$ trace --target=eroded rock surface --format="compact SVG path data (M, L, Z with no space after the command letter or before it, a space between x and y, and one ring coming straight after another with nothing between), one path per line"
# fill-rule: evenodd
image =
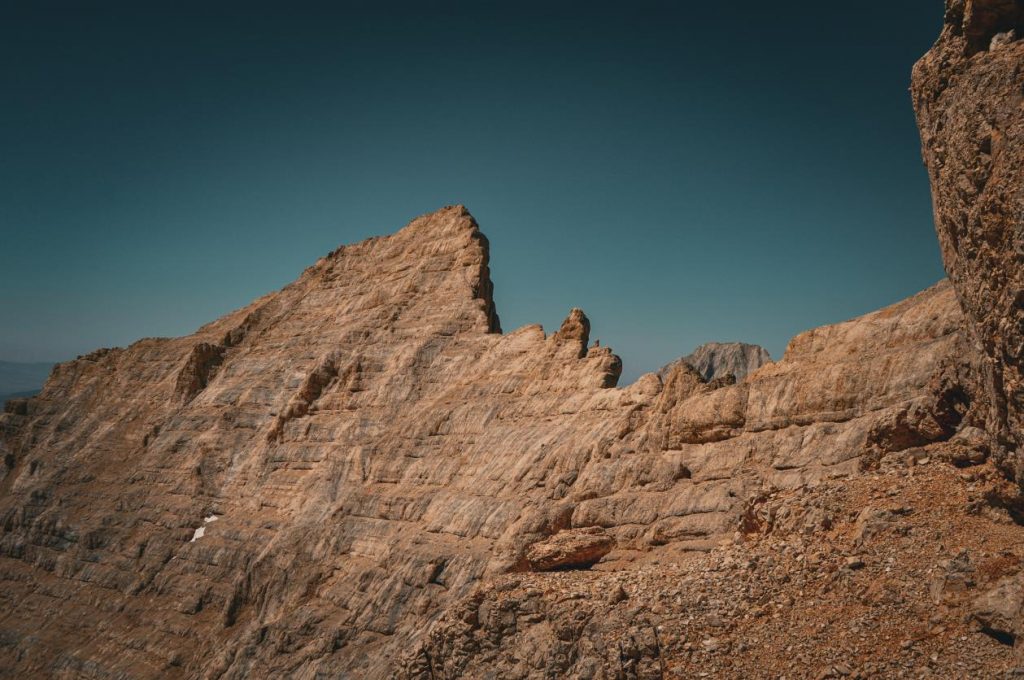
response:
M984 379L990 402L988 429L996 436L1006 465L1020 477L1024 462L1015 452L1024 442L1024 216L1024 82L1024 5L1018 0L947 0L944 26L937 44L915 65L912 88L925 159L932 185L935 219L944 263L986 358Z
M826 480L814 487L769 493L751 509L751 521L732 541L711 551L654 557L629 569L515 574L495 577L447 613L406 656L405 677L420 679L481 678L758 678L1019 678L1020 620L1024 526L979 499L1008 485L990 464L962 470L926 458L932 448L886 456L877 470L848 479ZM864 533L864 517L870 516L872 529Z
M575 530L564 530L546 539L531 545L526 554L526 562L529 569L537 571L546 571L589 568L610 552L616 543L601 527L587 527Z
M652 559L712 549L749 519L750 504L767 493L856 474L890 452L944 440L979 423L973 393L961 378L974 370L955 295L945 282L886 310L794 337L785 357L740 383L706 379L684 362L618 390L621 363L608 347L589 347L589 320L575 309L551 336L535 325L501 335L491 291L486 241L465 208L451 207L415 220L395 235L340 248L310 268L294 283L182 339L145 339L125 349L102 350L57 367L42 394L1 417L5 463L0 491L3 665L26 675L75 674L228 678L333 675L390 678L430 624L497 575L528 570L631 569Z

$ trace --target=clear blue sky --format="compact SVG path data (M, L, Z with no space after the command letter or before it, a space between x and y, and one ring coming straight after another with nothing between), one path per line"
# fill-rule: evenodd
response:
M466 203L490 238L497 305L505 331L536 321L553 331L573 305L588 312L596 337L623 356L627 381L713 339L763 343L777 358L794 333L866 312L915 293L943 276L931 220L930 200L907 88L911 66L939 34L942 0L904 0L871 10L854 3L734 1L727 3L432 3L280 4L158 3L4 3L0 17L0 360L62 360L101 346L124 345L142 336L181 335L287 282L336 245L396 230L417 215L451 203Z

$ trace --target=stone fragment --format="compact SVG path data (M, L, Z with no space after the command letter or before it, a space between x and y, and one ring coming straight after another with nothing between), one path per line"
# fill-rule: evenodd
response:
M979 626L982 632L990 635L1004 644L1014 645L1024 632L1024 573L1019 573L1002 579L991 588L974 600L971 607L971 617Z
M589 528L563 530L547 539L534 544L527 550L526 557L531 569L537 571L547 571L565 569L577 569L588 568L597 562L611 551L615 544L614 539L599 527L587 527Z

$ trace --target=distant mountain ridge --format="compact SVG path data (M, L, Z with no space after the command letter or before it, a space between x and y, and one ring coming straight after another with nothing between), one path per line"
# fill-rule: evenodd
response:
M726 343L712 342L701 345L681 360L691 365L708 381L731 373L737 380L741 380L758 368L772 361L769 352L759 345L739 342L730 342Z
M685 363L693 367L707 382L731 374L739 381L755 370L772 361L770 354L760 345L738 342L709 342L699 346L692 353L681 358L661 370L659 374L664 379L670 369L677 363Z

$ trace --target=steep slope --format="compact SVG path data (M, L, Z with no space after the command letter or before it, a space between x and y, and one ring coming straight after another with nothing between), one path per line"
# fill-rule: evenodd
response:
M935 221L945 265L987 360L984 379L991 406L988 423L1005 465L1024 481L1024 458L1017 452L1024 443L1024 217L1024 118L1021 114L1024 86L1024 4L1019 0L947 0L944 27L937 43L914 67L912 89L925 159L932 186Z
M979 632L980 619L992 604L974 605L975 599L1021 568L1024 528L984 499L1008 492L1007 483L988 465L959 470L936 459L943 444L887 457L878 471L793 490L771 492L756 500L736 535L711 551L656 558L630 569L516 574L494 578L445 615L406 660L405 676L415 678L738 678L994 678L1019 676L1019 662L1007 642L1015 634L1004 629ZM996 590L1003 611L1020 602L1020 588ZM983 624L1000 623L988 614Z
M914 93L935 200L937 227L950 280L875 313L797 335L783 356L740 381L710 380L683 361L619 390L620 360L607 348L590 346L587 316L574 309L553 335L531 325L502 335L489 279L487 242L466 210L456 205L419 218L394 235L337 249L288 286L181 339L144 339L125 349L102 350L56 367L39 397L10 401L0 421L0 674L6 677L189 678L693 677L991 677L1020 666L1024 631L1024 502L987 457L1012 473L1021 436L1021 130L1021 3L1014 0L948 0L944 34L915 69Z
M497 574L563 567L631 568L655 557L709 549L734 532L752 498L855 472L887 452L946 438L974 418L972 397L958 377L973 370L955 299L948 283L862 318L795 337L784 358L741 384L709 383L684 363L615 390L621 363L608 348L588 347L589 321L576 309L552 336L533 325L502 336L491 296L486 241L465 209L455 206L418 219L394 235L340 248L306 271L295 283L182 339L145 339L126 349L104 350L57 367L39 398L12 402L0 421L5 457L0 499L1 666L21 675L87 674L116 677L316 677L323 674L391 677L429 624Z

